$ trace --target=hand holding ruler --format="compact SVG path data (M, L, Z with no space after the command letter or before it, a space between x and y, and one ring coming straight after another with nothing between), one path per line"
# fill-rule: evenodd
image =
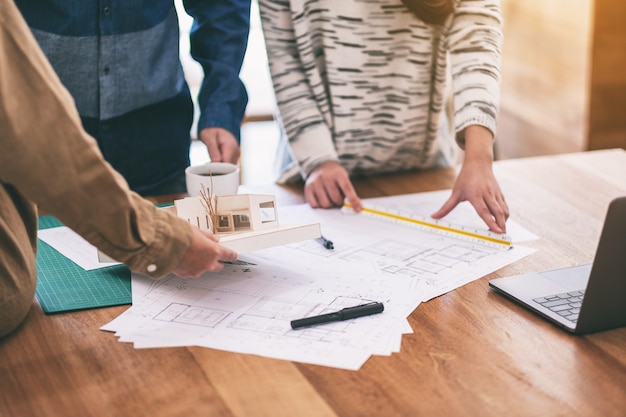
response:
M510 248L512 240L509 235L496 233L491 231L477 228L454 224L448 222L414 214L386 208L372 204L362 204L362 211L358 214L368 215L368 216L392 222L411 226L436 233L441 234L492 247L505 250ZM346 201L341 210L345 213L355 213L351 204Z

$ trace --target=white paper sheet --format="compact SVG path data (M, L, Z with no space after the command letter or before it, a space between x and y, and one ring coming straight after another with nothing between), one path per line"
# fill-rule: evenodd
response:
M316 239L244 254L237 262L227 265L222 273L207 274L197 279L180 279L172 275L160 281L153 281L133 273L133 307L101 329L115 332L122 342L131 342L137 348L193 345L347 369L358 369L372 355L389 355L400 350L402 334L412 332L406 318L420 303L474 281L535 251L514 242L535 237L511 221L507 224L515 245L509 250L502 250L364 216L344 214L339 209L317 210L302 206L279 207L279 221L287 223L319 222L324 236L334 242L334 250L327 249ZM296 330L290 329L290 320L337 310L368 301L383 301L386 310L381 314ZM419 215L428 215L439 207L446 195L429 193L372 200L380 205L420 211ZM471 208L454 210L454 223L482 222Z
M98 251L96 247L92 245L79 235L67 226L61 226L52 228L44 229L38 231L38 238L47 243L76 264L87 271L107 267L118 264L118 262L102 263L98 261Z

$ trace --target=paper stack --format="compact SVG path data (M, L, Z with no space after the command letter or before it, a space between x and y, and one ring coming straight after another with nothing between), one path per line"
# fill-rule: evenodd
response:
M221 273L208 274L196 279L181 279L171 275L157 282L140 275L133 275L133 305L124 313L101 329L115 332L120 341L133 343L136 348L183 346L198 346L347 369L357 370L373 355L389 355L400 350L402 335L412 331L406 319L421 303L488 274L533 252L516 244L504 251L397 225L358 215L346 215L337 210L313 210L306 206L280 207L281 222L290 223L316 222L321 224L323 235L334 242L334 249L327 249L317 238L242 254L237 262L227 265ZM332 312L372 301L383 302L385 309L380 314L292 330L290 320ZM430 194L377 199L377 204L404 205L410 210L428 200L435 203L446 196ZM510 221L509 226L515 241L533 237ZM476 221L473 209L465 207L465 216L456 222Z

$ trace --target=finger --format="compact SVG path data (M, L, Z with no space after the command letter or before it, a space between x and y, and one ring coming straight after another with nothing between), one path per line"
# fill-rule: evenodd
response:
M230 149L226 152L224 152L223 156L224 160L233 164L238 164L240 159L240 152L238 148L234 148L236 149Z
M332 203L330 199L326 190L326 187L322 180L318 178L316 181L309 182L305 187L305 195L307 195L307 200L313 208L327 208L332 207Z
M204 143L206 144L209 155L211 161L216 162L223 162L223 158L220 146L214 135L210 138L203 139Z
M508 216L506 215L505 211L498 201L494 201L489 207L491 218L495 219L495 223L500 230L492 229L494 232L502 233L506 233L506 221Z
M348 201L352 207L355 212L359 213L362 209L361 199L358 196L351 182L349 180L341 186L342 193ZM341 205L344 203L342 199Z
M497 222L494 217L493 211L488 207L487 203L482 200L473 204L476 212L482 220L483 220L490 230L496 233L504 233L501 226Z
M224 262L218 261L214 261L216 262L212 262L207 268L207 271L210 272L219 272L223 270L225 265Z
M510 211L507 203L506 202L506 201L502 195L500 195L498 199L499 204L502 208L504 213L505 219L507 221L510 215Z
M312 208L316 208L320 207L315 193L312 185L309 184L305 184L304 192L306 201Z
M233 262L237 260L237 253L231 250L221 246L215 257L205 263L200 272L199 276L205 272L218 272L223 270L226 263Z
M231 250L224 247L221 247L216 259L208 265L208 271L213 272L218 272L224 269L225 263L228 263L236 261L238 257L237 253Z
M461 199L452 194L439 210L432 214L431 215L432 218L439 219L444 217L448 214L460 203Z
M238 146L230 143L225 143L221 147L221 154L224 161L236 164L239 162L240 154L240 150Z
M334 207L341 206L343 203L345 194L342 189L340 185L335 183L333 183L326 187L325 186L325 191L330 204L329 207Z
M329 208L333 206L333 204L332 200L329 196L329 193L324 185L320 185L322 186L317 186L314 192L315 192L316 199L320 208Z
M510 214L509 208L504 197L501 192L497 192L495 196L493 201L491 203L487 199L487 204L496 222L500 227L502 229L502 233L506 233L506 222L509 218Z
M238 254L237 252L227 248L223 247L223 252L220 256L220 262L233 262L237 260L238 258Z
M219 235L210 231L204 230L199 229L203 236L213 241L214 242L219 242Z

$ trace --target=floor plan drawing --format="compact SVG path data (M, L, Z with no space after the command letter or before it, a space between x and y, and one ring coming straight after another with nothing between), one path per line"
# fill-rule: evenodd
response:
M149 283L133 278L133 305L115 320L104 326L102 330L115 331L121 342L132 342L136 348L192 345L357 370L371 354L390 354L399 349L403 333L412 332L406 317L423 302L444 294L526 256L534 251L515 242L506 250L448 236L362 216L342 213L338 210L318 210L302 205L279 209L279 218L287 223L314 222L320 225L322 235L334 244L330 249L316 239L308 239L242 254L236 262L226 264L220 273L208 273L196 279L181 279L173 275ZM291 329L291 320L323 314L372 301L384 303L384 310L381 314L297 329Z

